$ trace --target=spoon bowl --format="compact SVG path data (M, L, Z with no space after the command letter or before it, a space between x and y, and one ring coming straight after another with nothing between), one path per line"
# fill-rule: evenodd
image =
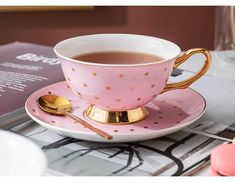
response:
M40 108L46 112L51 113L49 114L64 115L65 112L70 112L72 110L72 106L70 101L63 97L54 95L46 95L39 97L38 102Z

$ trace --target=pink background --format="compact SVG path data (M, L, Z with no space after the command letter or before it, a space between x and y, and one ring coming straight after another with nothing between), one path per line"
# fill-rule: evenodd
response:
M92 10L45 12L10 12L0 13L0 18L1 26L0 33L1 37L0 44L11 42L16 40L20 41L37 43L51 46L62 40L67 38L85 34L104 33L132 33L143 34L165 38L177 43L183 50L186 50L193 47L204 47L208 49L213 49L214 41L214 25L215 7L206 6L208 7L179 7L166 7L162 6L148 7L128 6L130 7L96 7Z

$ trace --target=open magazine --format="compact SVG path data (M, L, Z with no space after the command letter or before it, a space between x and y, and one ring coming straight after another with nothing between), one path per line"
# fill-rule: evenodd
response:
M49 175L61 175L84 176L168 176L196 175L195 169L196 169L205 163L206 165L210 160L210 151L218 145L224 143L222 141L211 138L182 131L156 139L138 142L120 143L105 143L91 142L58 135L43 127L39 126L31 121L21 127L19 126L13 130L18 133L26 136L38 144L46 154L48 161L48 169L50 173ZM197 124L208 130L214 128L216 124L205 122L201 122Z
M53 51L52 47L45 46L28 43L16 42L0 46L0 101L1 99L0 108L0 127L3 127L12 123L16 121L19 123L23 122L27 117L24 110L24 105L27 98L35 91L43 87L56 82L64 80L60 63Z
M221 140L217 140L209 136L205 136L189 133L186 129L192 129L217 135L226 130L228 126L234 128L235 113L232 111L235 104L232 94L235 93L235 81L225 80L205 76L195 83L192 87L203 95L207 102L207 109L205 114L196 122L191 127L163 137L146 141L139 142L119 143L102 143L90 142L79 139L75 139L59 135L39 125L28 117L23 108L28 96L38 89L53 83L64 80L60 66L51 47L16 42L11 44L5 45L0 47L0 68L1 78L0 93L1 102L0 111L1 116L0 121L0 126L4 129L8 129L29 138L39 145L46 154L48 161L48 169L44 175L73 175L78 176L87 175L114 176L118 175L131 176L168 176L195 175L210 162L210 153L215 146L226 142ZM187 78L190 73L184 72L180 75L171 79L175 81Z

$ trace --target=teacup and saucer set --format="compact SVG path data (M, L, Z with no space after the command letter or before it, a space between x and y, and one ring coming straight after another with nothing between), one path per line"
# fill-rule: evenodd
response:
M108 142L125 142L146 140L163 136L177 131L191 124L203 115L206 105L205 99L196 91L189 88L191 84L205 74L209 67L211 62L211 58L209 53L206 49L198 48L190 49L180 56L181 50L177 45L167 40L143 35L125 34L95 34L76 37L65 40L57 44L54 49L61 62L62 68L66 81L53 84L39 90L32 94L28 99L25 107L28 114L31 118L41 125L57 133L62 135L89 141ZM115 52L141 53L151 55L155 55L163 59L153 62L125 63L121 62L118 63L102 63L73 59L77 56L92 53ZM205 61L204 65L199 72L190 78L177 83L168 83L169 77L173 69L177 67L184 62L192 55L198 53L205 55Z

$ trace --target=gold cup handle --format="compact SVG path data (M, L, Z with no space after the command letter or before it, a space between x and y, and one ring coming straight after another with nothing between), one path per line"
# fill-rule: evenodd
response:
M204 64L200 71L196 74L188 79L176 83L172 83L166 84L165 88L163 89L162 93L170 90L179 89L183 89L188 87L194 82L197 80L206 73L210 66L211 62L211 58L210 54L206 49L200 48L193 48L195 49L190 49L186 51L183 55L177 58L175 62L174 69L178 67L179 65L183 63L191 56L195 54L200 53L204 55L206 59Z

